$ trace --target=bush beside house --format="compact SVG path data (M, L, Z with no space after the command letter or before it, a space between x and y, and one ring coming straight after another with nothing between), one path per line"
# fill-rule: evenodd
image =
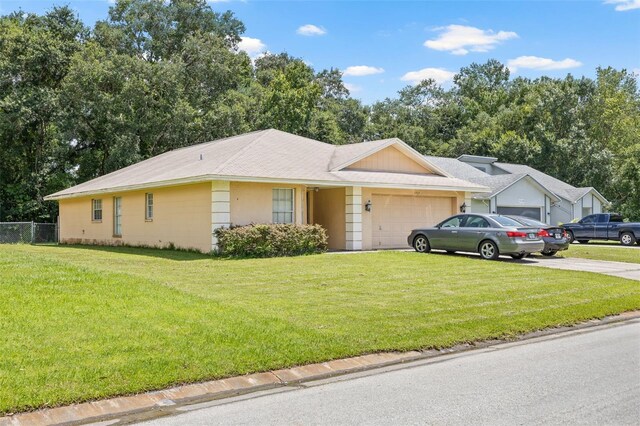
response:
M320 253L326 251L328 239L326 230L320 225L274 224L250 224L252 225L216 229L216 235L218 242L218 254L233 257L253 257L257 258L272 257L293 256Z

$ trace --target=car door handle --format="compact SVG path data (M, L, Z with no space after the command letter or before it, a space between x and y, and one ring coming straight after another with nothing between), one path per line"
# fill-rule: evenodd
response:
M457 231L451 231L452 234L456 234L459 232Z

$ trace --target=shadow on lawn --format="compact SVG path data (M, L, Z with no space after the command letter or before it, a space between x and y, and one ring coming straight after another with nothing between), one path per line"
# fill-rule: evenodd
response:
M62 248L70 248L83 250L135 255L140 256L146 256L177 261L189 261L211 259L220 259L214 256L194 251L183 250L141 247L119 246L78 245L59 244L51 247Z

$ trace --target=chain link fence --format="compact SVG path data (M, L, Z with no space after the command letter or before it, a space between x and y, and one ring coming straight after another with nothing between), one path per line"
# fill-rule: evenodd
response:
M19 222L0 222L0 244L11 244L22 243L33 244L58 243L58 229L57 224L53 223Z

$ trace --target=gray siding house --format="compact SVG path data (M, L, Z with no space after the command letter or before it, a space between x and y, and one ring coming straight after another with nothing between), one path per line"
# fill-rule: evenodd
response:
M594 187L578 188L526 165L500 163L497 158L467 155L456 158L426 156L428 160L453 176L468 181L491 188L491 192L473 194L467 205L467 212L510 214L527 216L554 225L565 223L588 215L602 212L609 203Z

